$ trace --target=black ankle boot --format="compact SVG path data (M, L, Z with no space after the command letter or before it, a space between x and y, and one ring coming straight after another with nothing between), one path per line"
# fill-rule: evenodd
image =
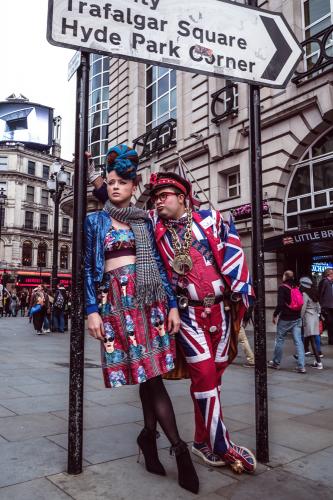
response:
M144 428L139 435L137 439L137 443L139 447L139 454L138 461L139 463L140 451L143 453L145 461L146 470L151 473L163 476L167 475L166 474L165 469L159 460L158 455L157 449L156 440L159 436L159 432Z
M178 472L178 481L180 486L185 489L193 493L197 494L199 490L199 479L195 470L186 442L180 441L177 445L170 447L170 454L174 454L176 457Z

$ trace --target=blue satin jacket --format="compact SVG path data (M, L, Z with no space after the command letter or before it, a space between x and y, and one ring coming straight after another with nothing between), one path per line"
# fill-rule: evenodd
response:
M91 213L87 215L84 228L85 238L85 290L86 312L88 315L94 312L98 312L98 308L96 292L96 287L102 280L104 272L104 241L107 233L112 225L112 221L109 215L103 210ZM169 308L177 307L177 303L176 298L172 290L169 282L160 256L155 243L152 223L147 219L147 227L153 247L153 252L161 277L164 288L167 296Z

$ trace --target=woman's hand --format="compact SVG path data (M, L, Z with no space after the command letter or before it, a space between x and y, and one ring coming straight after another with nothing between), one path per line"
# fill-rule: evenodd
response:
M179 313L177 308L171 308L168 315L168 333L171 334L175 334L179 331L180 325L180 318Z
M95 338L100 340L104 340L104 328L101 316L96 312L95 312L88 315L88 327L89 335Z

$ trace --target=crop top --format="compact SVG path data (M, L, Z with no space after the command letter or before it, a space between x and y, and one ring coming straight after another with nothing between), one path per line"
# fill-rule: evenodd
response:
M136 255L135 241L134 232L130 229L116 229L112 226L108 232L105 237L104 244L104 248L105 260L116 257Z

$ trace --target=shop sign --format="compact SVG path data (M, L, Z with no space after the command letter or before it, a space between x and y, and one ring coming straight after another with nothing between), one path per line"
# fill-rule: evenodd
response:
M316 241L320 241L333 239L333 229L326 229L324 230L312 231L308 231L304 233L301 233L294 235L283 237L282 241L284 246L302 243L306 243Z
M296 67L303 53L302 49L296 38L282 14L222 0L195 0L179 2L179 0L114 0L110 3L103 0L96 0L84 2L79 0L49 0L47 39L51 44L85 51L96 52L110 56L189 71L278 88L285 87Z

